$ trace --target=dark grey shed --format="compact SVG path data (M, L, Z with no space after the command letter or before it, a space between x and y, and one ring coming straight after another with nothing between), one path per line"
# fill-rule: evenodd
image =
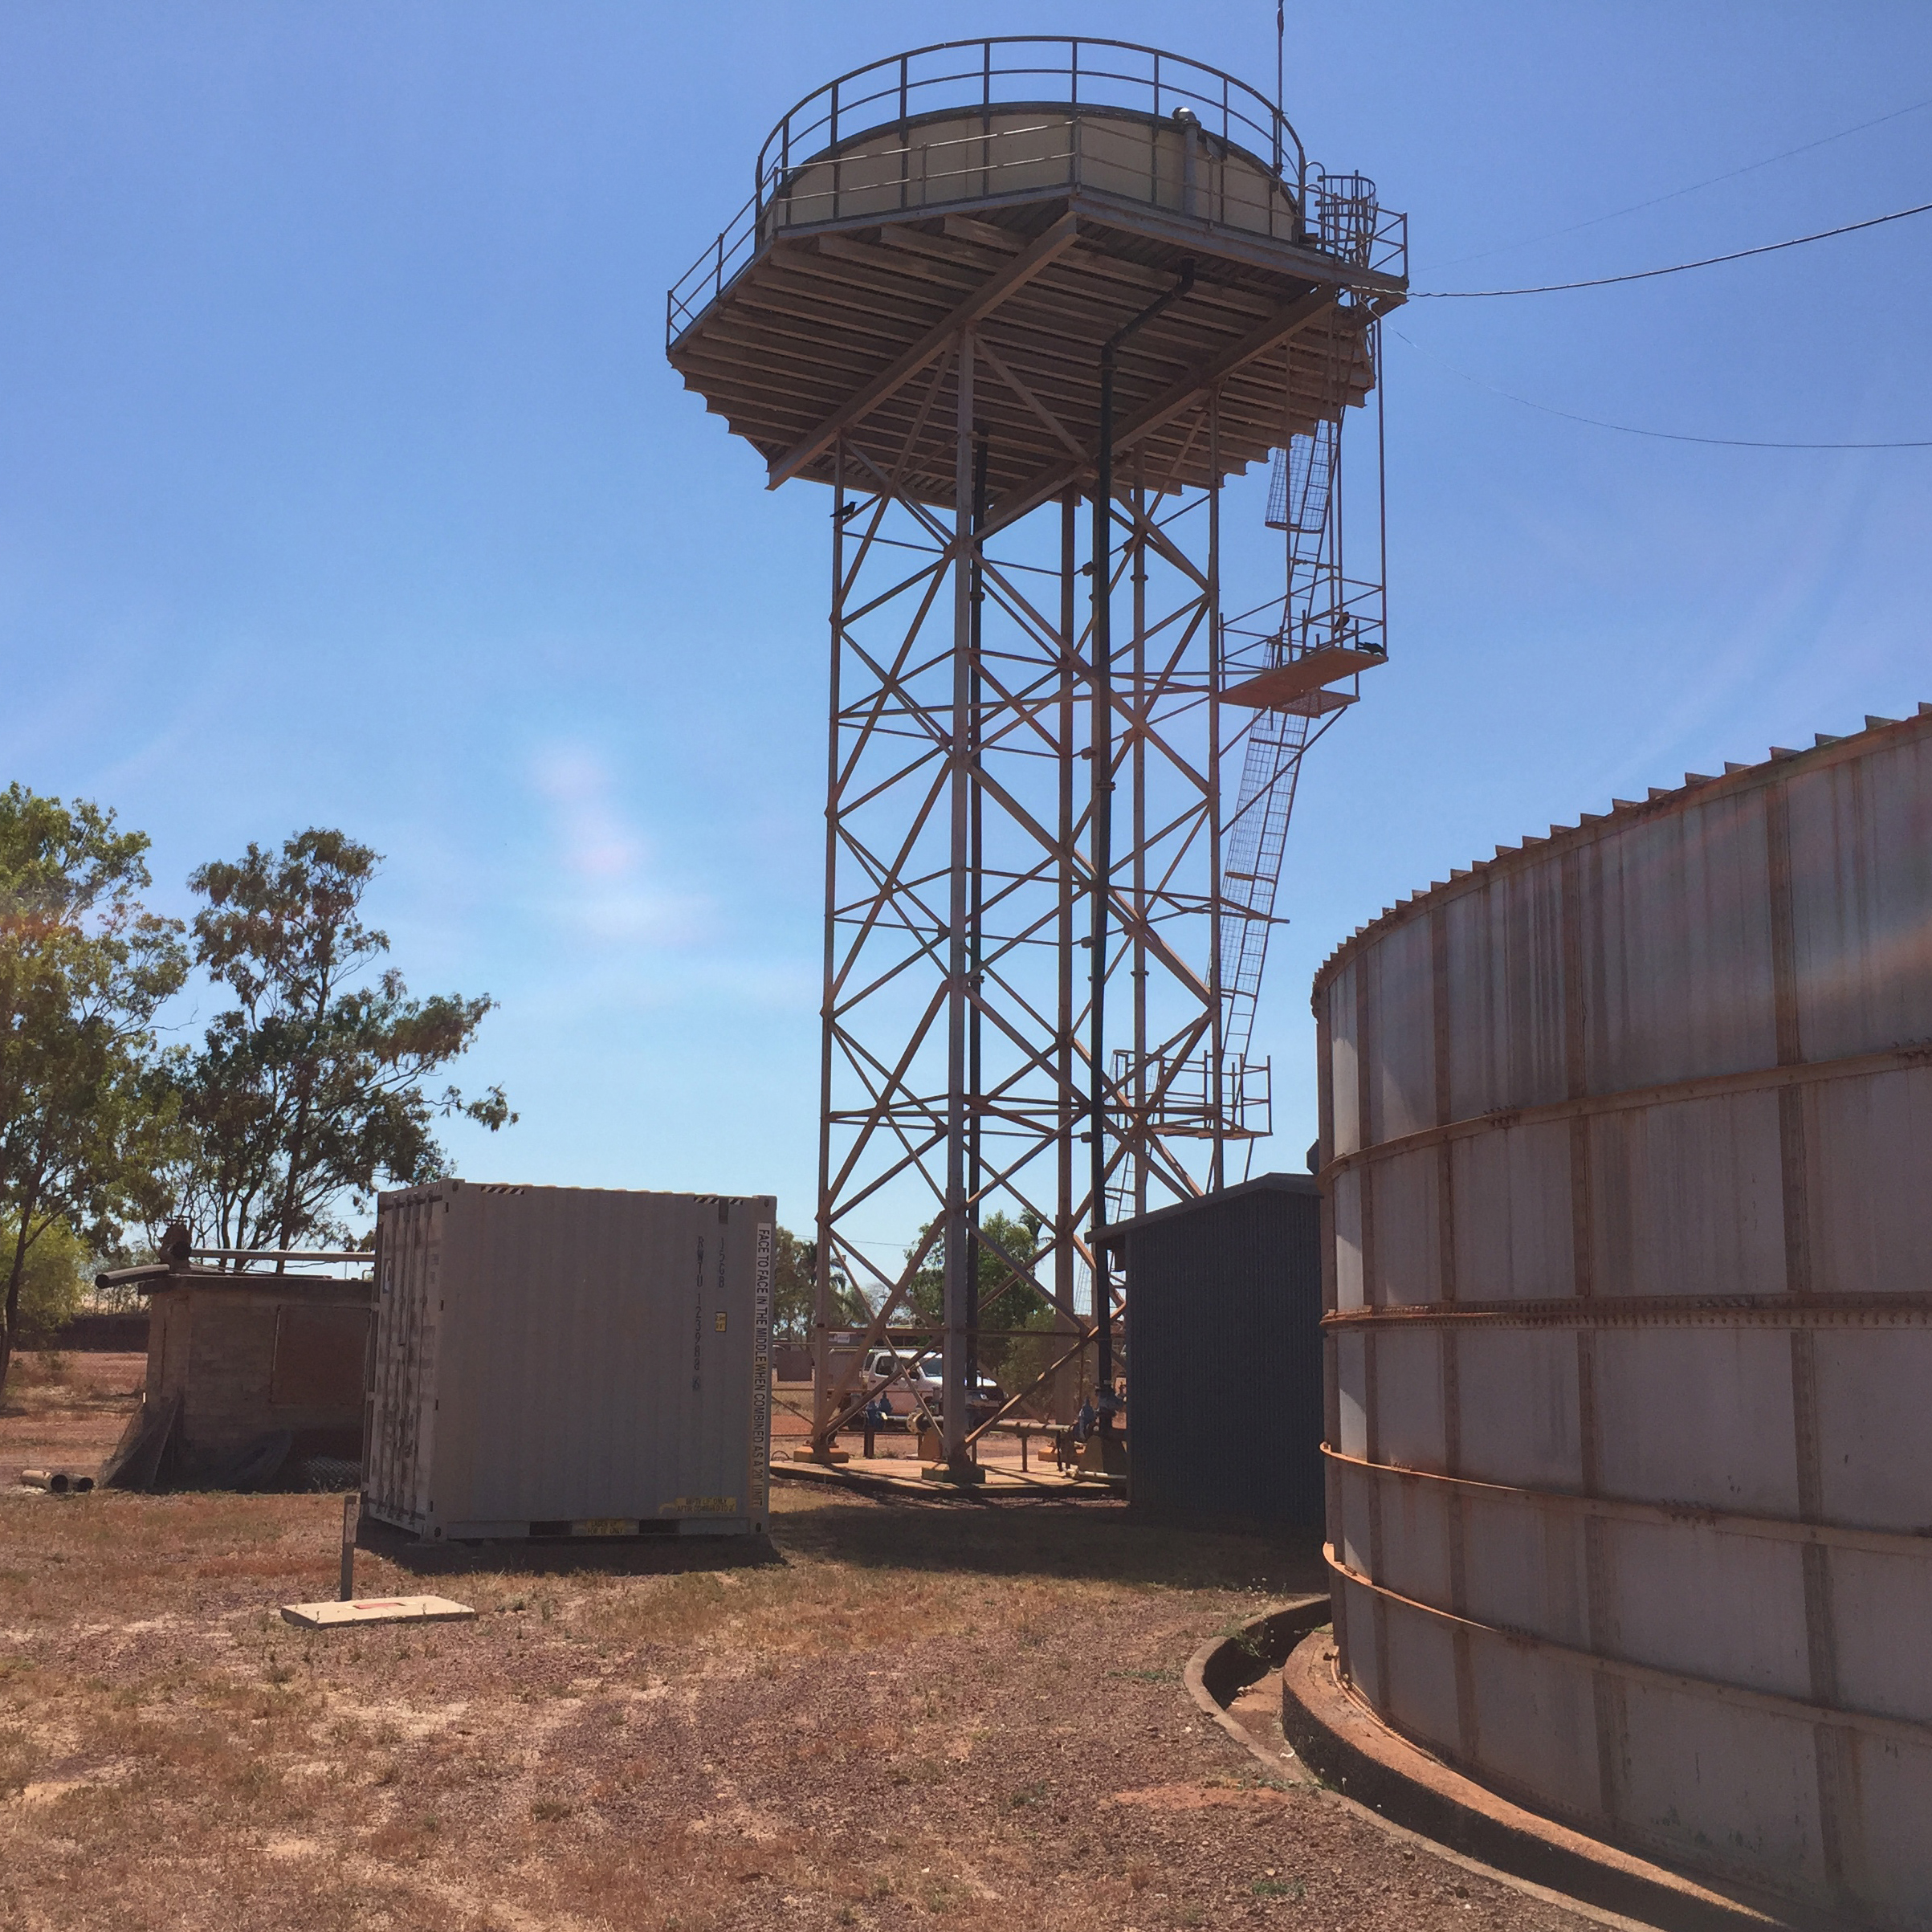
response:
M1310 1175L1272 1174L1119 1224L1108 1231L1108 1245L1125 1270L1127 1294L1129 1497L1134 1511L1168 1520L1318 1532L1324 1520L1319 1187Z

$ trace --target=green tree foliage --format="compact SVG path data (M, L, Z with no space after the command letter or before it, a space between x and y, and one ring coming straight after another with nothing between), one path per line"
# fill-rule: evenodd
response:
M279 855L251 843L240 862L205 864L188 882L206 903L193 921L194 960L235 1000L207 1029L203 1045L180 1069L181 1115L190 1143L174 1172L176 1211L206 1245L246 1250L352 1239L344 1213L365 1213L379 1184L414 1186L442 1175L446 1160L432 1131L436 1118L461 1115L495 1130L515 1119L499 1087L467 1102L454 1086L432 1097L423 1083L468 1049L493 1001L454 994L413 999L396 969L371 970L390 945L386 935L362 923L359 909L381 858L339 831L310 829L284 842Z
M816 1243L803 1240L781 1226L775 1236L772 1328L774 1339L795 1343L809 1341L814 1310L816 1270ZM833 1321L842 1327L860 1327L870 1319L870 1310L853 1286L844 1270L835 1264L832 1271Z
M980 1367L1012 1393L1040 1374L1052 1358L1050 1335L1056 1323L1053 1301L1035 1278L1042 1245L1041 1219L1029 1210L1016 1218L1001 1211L985 1217L981 1228L987 1243L978 1247L980 1320L983 1328L1037 1331L1043 1339L1035 1343L1029 1335L985 1338L980 1347ZM943 1326L945 1242L943 1232L936 1234L901 1306L911 1323L938 1327ZM916 1247L906 1251L910 1261Z
M16 783L0 794L0 1221L6 1227L0 1259L0 1388L21 1330L22 1298L37 1246L61 1228L103 1252L114 1246L125 1221L150 1217L161 1205L155 1172L168 1155L173 1119L168 1082L158 1063L152 1021L162 1001L181 986L186 970L177 923L146 913L138 896L149 884L145 835L118 829L112 811L35 794Z
M90 1286L95 1265L87 1245L63 1224L57 1222L46 1227L28 1250L18 1305L19 1331L22 1346L45 1346L63 1325L80 1311ZM0 1219L0 1253L13 1242L16 1232L9 1222Z

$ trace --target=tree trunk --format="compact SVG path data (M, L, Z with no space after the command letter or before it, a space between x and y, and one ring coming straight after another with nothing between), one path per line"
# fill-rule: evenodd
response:
M278 1246L285 1251L294 1245L291 1230L300 1184L300 1164L306 1152L305 1144L311 1095L306 1086L299 1093L296 1121L287 1146L287 1169L277 1232ZM278 1261L275 1272L284 1273L287 1263Z
M24 1270L25 1246L23 1220L17 1240L4 1301L4 1327L0 1331L0 1399L3 1399L18 1332L19 1302Z

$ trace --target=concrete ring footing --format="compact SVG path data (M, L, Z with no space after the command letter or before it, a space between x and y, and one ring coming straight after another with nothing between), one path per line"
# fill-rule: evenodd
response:
M1472 1873L1601 1924L1645 1932L1759 1932L1822 1923L1765 1901L1745 1902L1514 1805L1457 1773L1386 1728L1342 1688L1335 1674L1327 1598L1313 1596L1278 1608L1202 1646L1184 1667L1184 1684L1196 1706L1277 1778L1305 1778L1323 1800L1347 1807L1382 1832ZM1225 1708L1259 1677L1278 1668L1282 1676L1282 1728L1289 1748L1278 1757Z

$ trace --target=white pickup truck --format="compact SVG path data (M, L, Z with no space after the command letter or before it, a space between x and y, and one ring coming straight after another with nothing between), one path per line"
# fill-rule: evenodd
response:
M943 1404L943 1356L935 1351L917 1355L903 1355L887 1346L870 1351L864 1365L864 1383L869 1392L882 1393L893 1399L897 1409L902 1399L913 1408L921 1403L936 1413ZM1005 1400L1004 1393L993 1379L982 1373L978 1377L973 1408L997 1408Z

